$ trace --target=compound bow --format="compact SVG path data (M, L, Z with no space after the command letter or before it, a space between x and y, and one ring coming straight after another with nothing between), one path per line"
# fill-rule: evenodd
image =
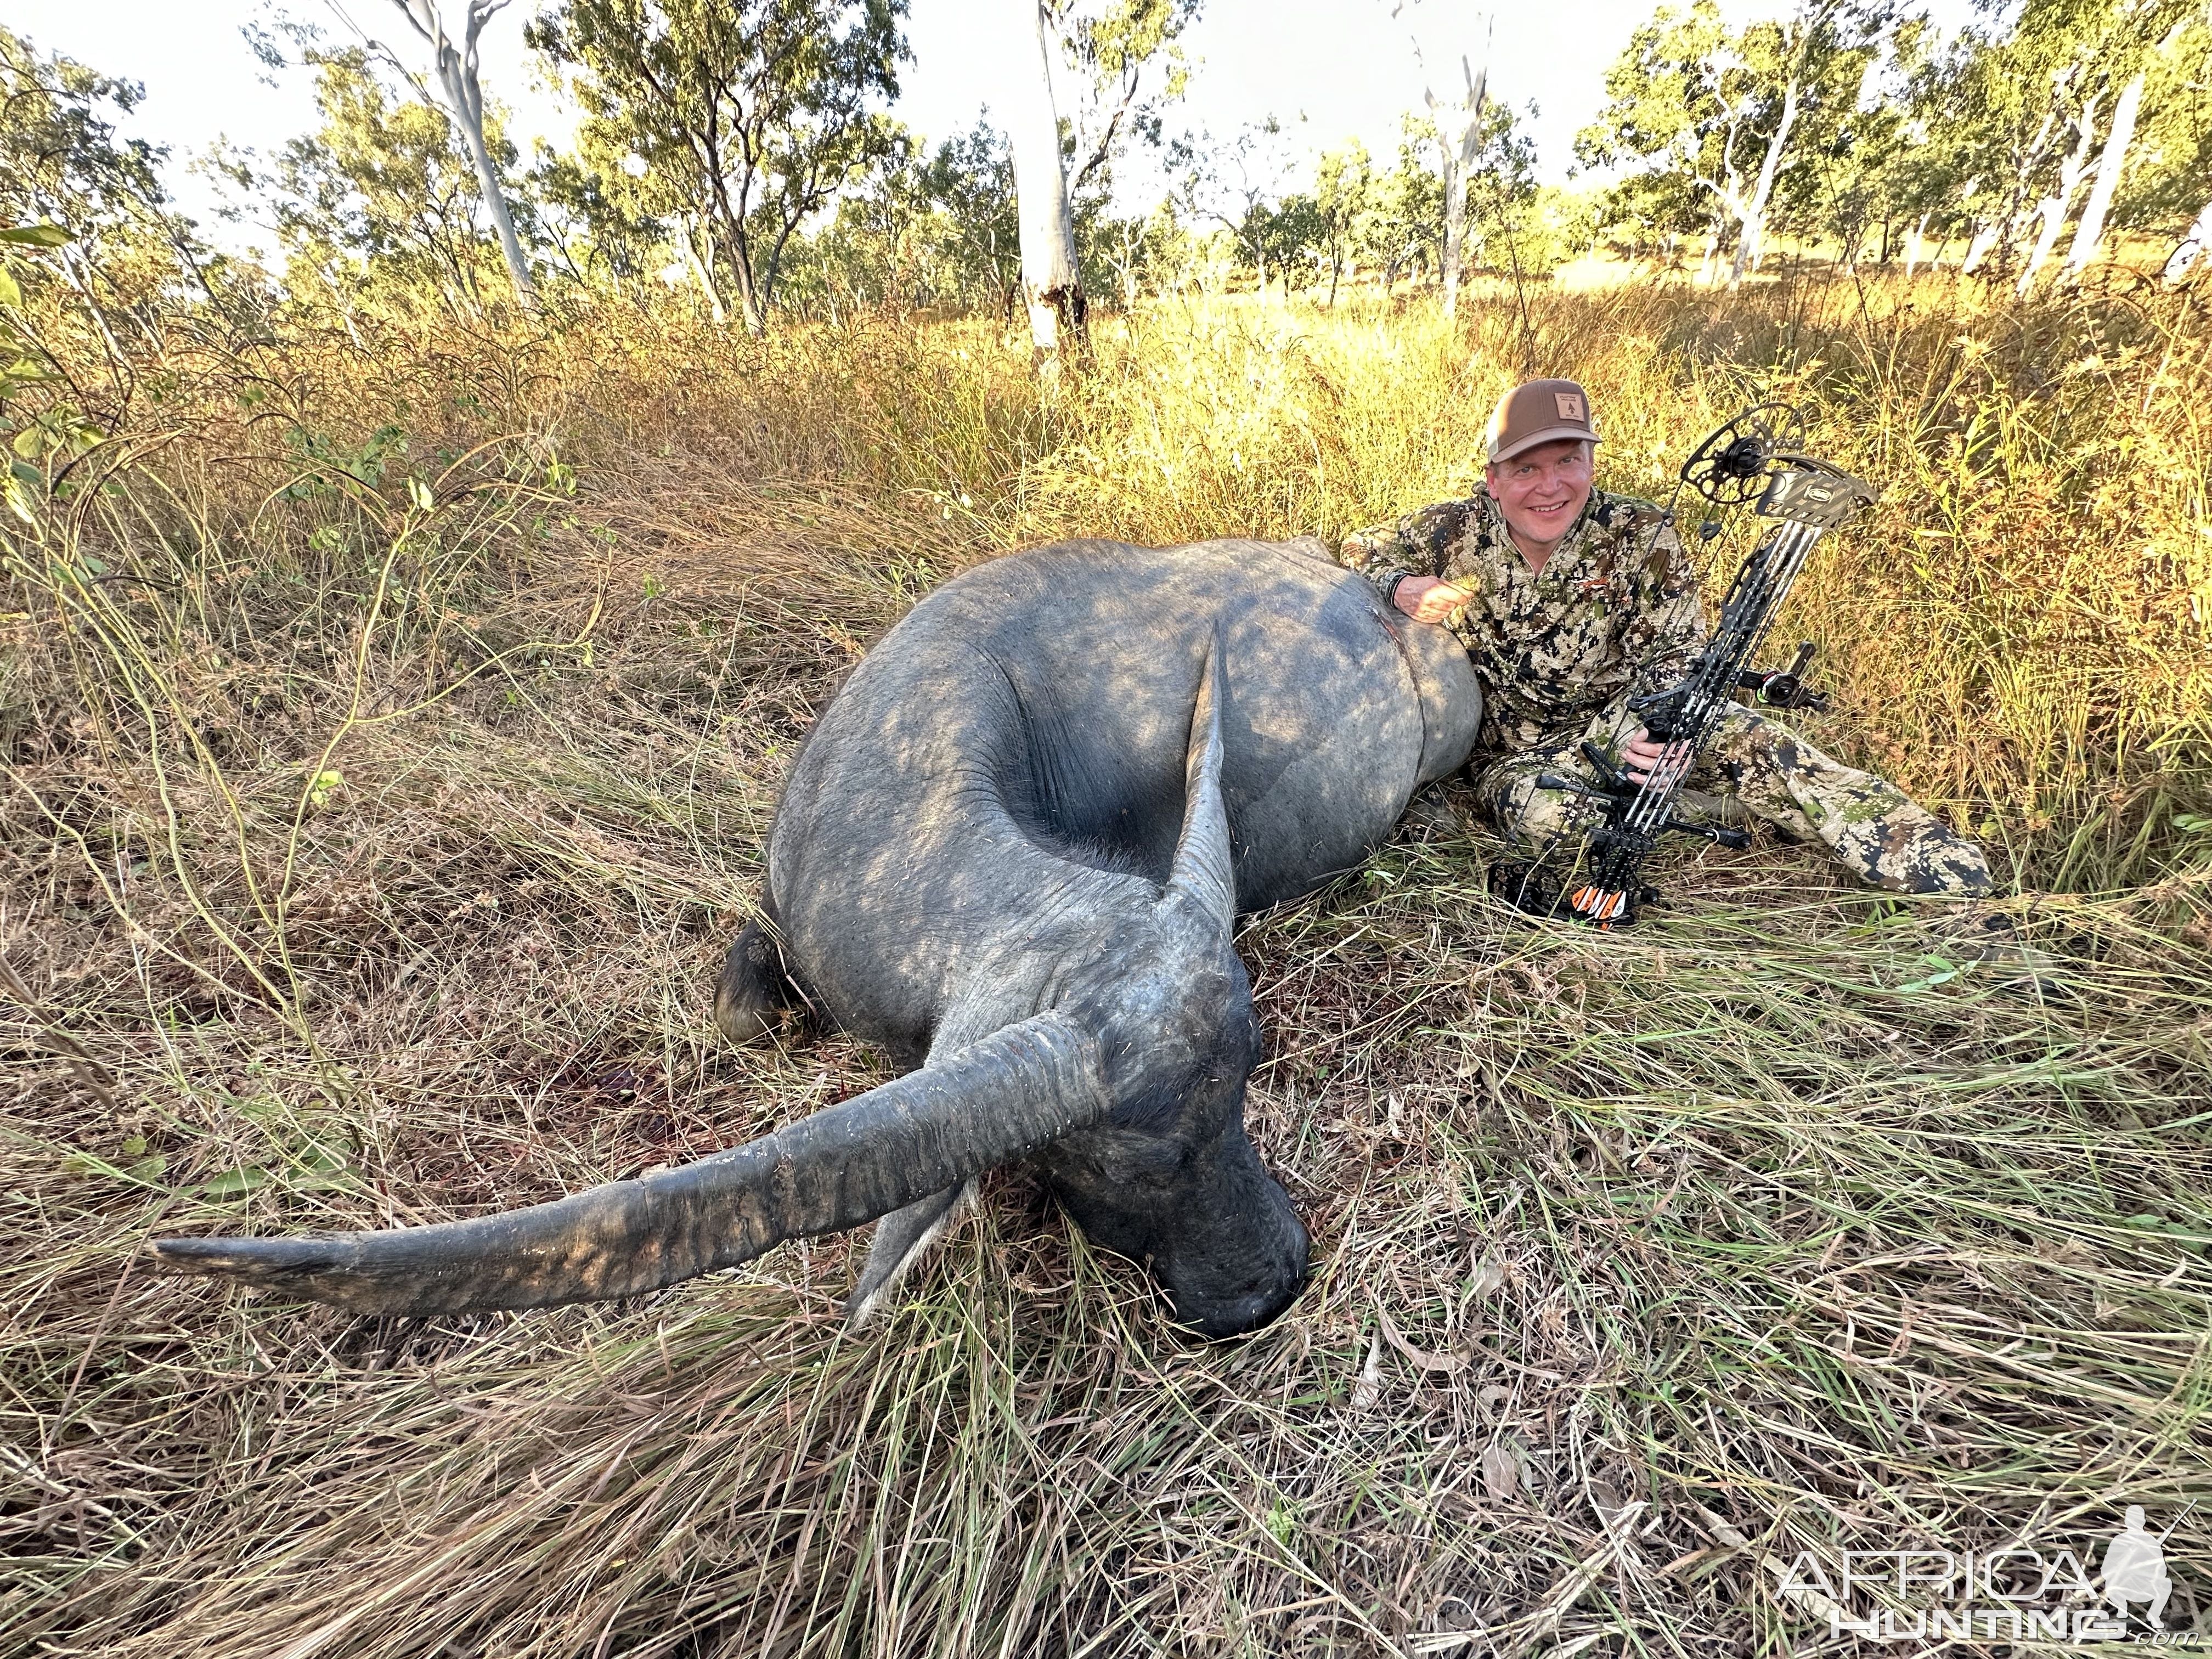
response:
M1827 699L1802 684L1814 647L1802 642L1788 668L1761 672L1749 666L1815 542L1875 497L1872 488L1830 464L1798 452L1803 428L1796 411L1778 402L1747 409L1706 437L1680 470L1674 501L1686 485L1717 507L1753 503L1767 526L1735 576L1707 644L1677 684L1628 702L1652 738L1665 745L1659 763L1647 775L1630 775L1592 742L1581 745L1599 783L1543 773L1535 785L1589 798L1598 804L1601 819L1588 834L1579 878L1570 890L1537 863L1500 866L1492 887L1525 909L1541 915L1566 915L1606 927L1629 924L1656 893L1640 881L1641 866L1662 836L1674 830L1739 848L1749 843L1743 832L1678 819L1673 811L1695 762L1712 741L1738 690L1748 690L1765 707L1825 709ZM1699 526L1705 540L1720 533L1710 518ZM1661 525L1674 520L1672 501Z

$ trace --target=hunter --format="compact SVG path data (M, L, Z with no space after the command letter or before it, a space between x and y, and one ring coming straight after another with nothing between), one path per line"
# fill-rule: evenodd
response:
M1468 649L1486 696L1481 738L1468 770L1480 803L1510 839L1541 847L1588 828L1593 813L1585 799L1536 784L1544 772L1593 775L1578 747L1587 739L1639 776L1660 763L1662 750L1626 707L1630 697L1673 684L1705 642L1707 628L1694 568L1656 505L1593 488L1596 429L1587 392L1573 380L1546 379L1522 385L1500 399L1486 427L1485 487L1471 498L1440 503L1346 538L1340 556L1408 617L1449 629ZM1790 840L1824 842L1839 861L1869 883L1900 893L1981 898L1992 886L1986 854L1887 781L1843 765L1751 708L1735 706L1686 782L1727 816L1727 798Z

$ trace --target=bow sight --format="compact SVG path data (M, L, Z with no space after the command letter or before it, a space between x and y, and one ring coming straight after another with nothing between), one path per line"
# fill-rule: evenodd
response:
M1672 522L1683 488L1693 489L1715 508L1751 505L1768 525L1735 574L1705 647L1674 686L1630 699L1627 707L1665 750L1650 774L1631 775L1591 742L1580 745L1596 782L1546 772L1534 780L1539 788L1566 791L1597 803L1601 821L1588 835L1571 884L1538 862L1498 866L1492 877L1492 890L1534 915L1565 915L1607 927L1630 923L1656 892L1640 883L1640 866L1662 834L1680 831L1738 848L1749 844L1742 832L1677 818L1673 811L1693 765L1712 741L1739 689L1769 708L1823 709L1827 700L1802 684L1814 647L1802 642L1787 668L1762 672L1749 665L1815 542L1875 497L1867 483L1802 451L1803 422L1789 405L1770 401L1746 410L1708 435L1685 463L1661 526ZM1699 526L1700 538L1711 541L1722 526L1710 516Z

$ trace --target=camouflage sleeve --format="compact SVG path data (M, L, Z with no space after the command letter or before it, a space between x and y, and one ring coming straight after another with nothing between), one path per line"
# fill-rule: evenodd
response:
M1353 532L1342 542L1339 562L1365 577L1388 597L1396 580L1406 575L1439 576L1451 549L1464 532L1470 514L1480 503L1473 500L1449 501L1425 507L1393 523Z
M1661 525L1654 531L1639 526L1635 534L1650 538L1650 552L1635 581L1635 598L1622 634L1623 655L1633 666L1634 683L1641 690L1658 690L1680 680L1709 635L1699 593L1698 575L1672 525Z
M1413 568L1418 559L1402 533L1403 520L1397 523L1376 526L1352 532L1342 542L1338 562L1364 577L1388 598L1399 580L1407 574L1419 574Z

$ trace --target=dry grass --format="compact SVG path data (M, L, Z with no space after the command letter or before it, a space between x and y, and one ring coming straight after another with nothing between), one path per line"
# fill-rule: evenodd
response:
M2114 300L2014 313L1828 284L1715 302L1673 292L1491 301L1453 337L1431 315L1164 308L1104 331L1093 377L1042 392L988 332L957 325L732 343L675 319L601 319L531 337L392 339L371 358L334 339L178 362L177 429L131 434L94 458L104 477L10 546L0 697L0 940L34 1007L2 1001L9 1079L0 1108L0 1651L99 1656L1768 1652L1820 1632L1760 1563L1807 1547L2101 1540L2129 1501L2179 1522L2174 1620L2211 1617L2212 930L2207 898L2205 364L2188 319ZM1255 1134L1315 1227L1316 1282L1288 1317L1250 1340L1200 1349L1175 1339L1136 1268L1091 1253L1026 1180L1004 1176L885 1327L856 1342L836 1329L852 1244L833 1239L629 1305L434 1323L358 1322L145 1276L132 1251L154 1230L378 1224L520 1202L720 1146L879 1079L880 1059L840 1037L732 1051L706 1018L708 978L748 898L783 760L841 672L918 593L974 558L1054 533L1334 532L1458 489L1488 395L1533 351L1609 389L1613 475L1638 484L1754 386L1814 393L1818 445L1890 484L1879 527L1826 550L1800 611L1841 693L1822 740L1886 763L2004 843L2053 986L2026 995L1801 852L1675 855L1676 909L1618 939L1527 922L1481 894L1482 836L1432 812L1358 881L1246 931L1269 1048L1251 1097ZM391 421L409 446L374 477L365 447Z

